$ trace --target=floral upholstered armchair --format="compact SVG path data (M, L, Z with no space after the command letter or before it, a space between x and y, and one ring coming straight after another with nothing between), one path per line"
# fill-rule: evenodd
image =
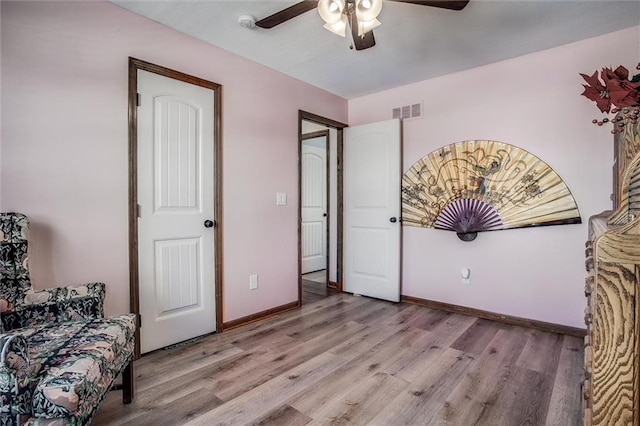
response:
M0 213L0 425L84 425L90 422L107 392L113 387L114 379L122 374L123 402L128 403L133 399L133 378L132 363L134 348L135 317L130 313L104 319L103 308L106 286L100 282L74 287L65 287L34 291L29 277L27 249L29 222L25 215L18 213Z
M77 287L54 288L36 291L32 290L28 267L28 257L27 253L29 224L28 219L25 215L18 213L0 213L0 312L2 312L0 330L18 328L45 322L54 322L102 317L105 292L105 287L103 283L92 283Z

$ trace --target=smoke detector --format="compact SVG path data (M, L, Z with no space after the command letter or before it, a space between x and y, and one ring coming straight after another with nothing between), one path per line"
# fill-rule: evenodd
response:
M246 28L252 29L255 28L255 23L256 21L254 17L250 15L240 15L238 18L238 23L241 27Z

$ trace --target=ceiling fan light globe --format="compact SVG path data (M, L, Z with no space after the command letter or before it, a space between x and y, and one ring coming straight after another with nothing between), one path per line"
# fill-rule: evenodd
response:
M382 0L356 0L356 8L355 6L356 15L359 21L371 21L375 20L380 13L382 8Z
M381 24L380 20L374 19L370 21L364 21L358 20L358 36L362 36L368 32L376 28L381 25Z
M334 24L338 22L342 19L344 9L345 9L345 0L318 0L318 11L322 19L328 24Z
M343 19L342 19L337 22L332 24L328 23L325 23L324 28L332 32L333 33L342 37L345 37L346 34L347 20L346 16L343 15Z

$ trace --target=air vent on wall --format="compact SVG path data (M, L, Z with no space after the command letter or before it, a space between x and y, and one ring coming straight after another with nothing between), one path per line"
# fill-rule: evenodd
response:
M408 120L413 119L422 118L423 103L417 103L415 104L402 106L402 107L393 108L392 113L392 118L399 118L403 120Z

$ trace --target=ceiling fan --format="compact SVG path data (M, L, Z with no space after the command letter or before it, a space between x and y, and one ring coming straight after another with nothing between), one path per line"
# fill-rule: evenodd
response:
M345 36L347 26L350 27L354 46L356 50L362 50L375 46L375 41L372 30L381 24L377 17L382 7L382 0L304 0L256 22L255 25L261 28L269 29L316 8L325 22L324 28L338 35ZM388 0L393 1L460 11L468 4L470 0Z

